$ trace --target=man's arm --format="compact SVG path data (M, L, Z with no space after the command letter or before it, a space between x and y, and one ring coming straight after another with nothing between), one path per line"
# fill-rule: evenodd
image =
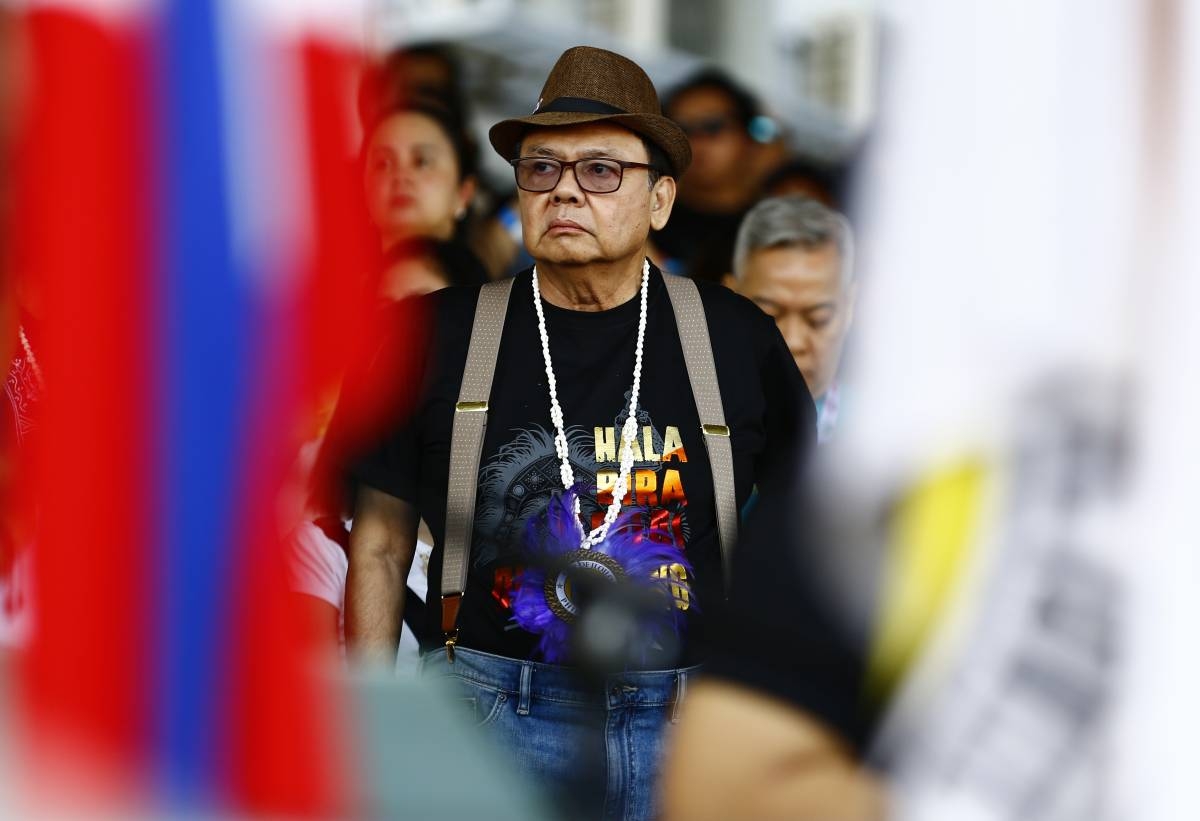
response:
M416 509L412 504L370 487L362 486L358 492L349 551L350 560L345 601L345 625L348 649L354 661L390 670L394 667L401 629L407 576L413 559L417 535L418 517Z
M710 678L690 690L665 761L663 781L665 819L693 820L743 818L766 819L876 819L884 817L883 792L876 781L859 768L835 736L801 709L746 687Z

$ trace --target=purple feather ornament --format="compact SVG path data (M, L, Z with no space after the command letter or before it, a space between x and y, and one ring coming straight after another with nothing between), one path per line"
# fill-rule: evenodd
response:
M529 547L528 563L518 576L513 605L513 620L523 629L540 637L534 652L549 664L569 661L577 603L571 593L582 575L608 583L625 585L636 596L641 654L645 658L654 647L677 646L686 623L686 612L676 606L676 594L696 607L689 583L693 570L683 551L672 542L657 539L643 526L644 508L626 507L614 522L604 541L589 550L580 550L581 530L573 509L581 484L552 496L544 514L526 525L526 543ZM684 571L683 578L669 578L660 569L680 564Z

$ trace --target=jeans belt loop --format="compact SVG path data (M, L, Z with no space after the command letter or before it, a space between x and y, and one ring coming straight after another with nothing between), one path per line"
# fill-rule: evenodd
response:
M520 690L517 711L517 715L530 715L532 665L527 662L522 664L520 678Z
M675 687L675 691L672 708L671 723L678 723L682 703L686 695L688 673L684 670L680 670L677 674Z

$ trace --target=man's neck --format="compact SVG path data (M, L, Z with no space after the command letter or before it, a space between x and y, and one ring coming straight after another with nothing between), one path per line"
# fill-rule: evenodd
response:
M624 260L618 263L569 266L538 262L537 267L540 288L543 298L552 305L570 310L595 312L607 310L623 304L636 296L640 288L643 256L639 255L630 260Z

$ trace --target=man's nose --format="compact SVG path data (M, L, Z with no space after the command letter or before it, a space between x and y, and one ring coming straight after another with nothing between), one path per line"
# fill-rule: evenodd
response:
M575 175L575 165L563 168L558 182L552 192L552 197L555 202L576 202L581 200L583 194Z
M811 337L803 321L799 316L788 314L777 319L778 325L790 352L795 356L811 354Z

